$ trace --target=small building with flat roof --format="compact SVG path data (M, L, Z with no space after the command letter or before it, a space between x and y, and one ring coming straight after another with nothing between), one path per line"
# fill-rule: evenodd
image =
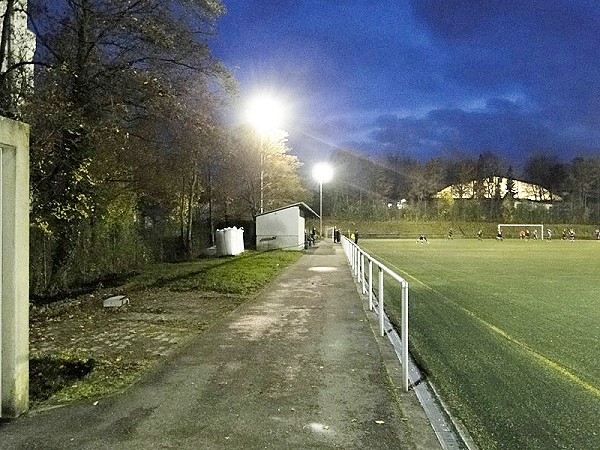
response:
M279 249L290 250L304 250L306 225L305 220L306 216L314 216L318 219L319 215L303 202L299 202L257 215L255 218L256 228L256 248L260 251Z

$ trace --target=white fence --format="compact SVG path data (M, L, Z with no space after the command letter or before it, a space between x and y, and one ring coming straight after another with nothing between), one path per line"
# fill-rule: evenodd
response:
M385 324L387 319L384 308L384 275L401 285L401 361L402 369L403 391L408 392L409 385L408 364L409 359L408 348L408 282L374 258L349 239L343 236L342 245L351 267L354 276L360 285L364 295L368 294L369 306L370 311L376 308L379 318L379 329L381 337L386 335ZM377 271L377 290L374 292L374 271Z

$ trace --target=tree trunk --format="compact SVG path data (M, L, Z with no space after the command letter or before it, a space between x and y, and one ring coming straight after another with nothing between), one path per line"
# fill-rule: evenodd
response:
M7 0L6 10L2 22L2 34L0 38L0 70L5 63L8 71L11 62L8 59L11 53L11 36L10 36L12 25L12 18L14 10L14 0Z
M212 186L212 172L209 167L208 174L208 194L209 216L209 223L211 238L211 245L214 246L215 244L215 231L213 213L213 209Z
M197 172L196 170L193 171L192 180L190 186L188 198L187 213L187 226L186 245L186 249L188 254L188 258L192 259L193 255L193 234L192 230L193 224L193 207L196 195L196 187L198 179Z

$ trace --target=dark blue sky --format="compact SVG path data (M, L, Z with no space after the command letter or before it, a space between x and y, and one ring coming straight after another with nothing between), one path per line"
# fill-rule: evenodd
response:
M269 90L291 107L284 127L290 134L290 146L306 165L322 159L337 148L352 148L372 154L399 152L424 160L433 156L459 154L476 155L488 150L502 155L515 164L540 151L555 154L567 161L578 155L600 154L600 3L596 0L376 0L319 1L285 0L272 1L224 0L229 12L219 23L219 35L212 45L214 53L232 70L241 87L242 100L257 90Z

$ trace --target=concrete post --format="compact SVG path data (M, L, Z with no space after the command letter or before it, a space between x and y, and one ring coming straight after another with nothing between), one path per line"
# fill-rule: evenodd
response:
M28 409L29 370L29 126L0 116L0 232L2 240L0 271L0 401L0 417L16 417Z

